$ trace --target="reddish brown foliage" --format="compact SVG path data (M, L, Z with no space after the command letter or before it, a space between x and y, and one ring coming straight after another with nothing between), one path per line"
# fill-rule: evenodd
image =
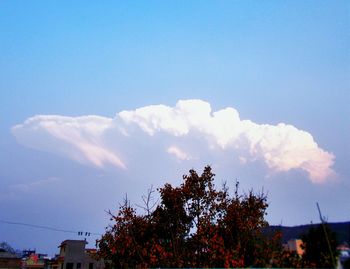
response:
M229 196L228 190L225 186L220 190L216 190L214 184L214 175L208 165L200 176L193 170L183 177L183 185L175 188L168 184L158 190L160 194L160 203L153 212L148 212L144 215L136 215L135 209L130 206L127 201L120 207L119 212L116 216L112 215L113 224L98 242L99 256L110 262L111 266L120 268L133 267L245 267L250 266L269 267L280 258L282 252L279 243L279 237L265 237L261 230L269 224L264 219L268 205L264 193L256 194L252 191L244 195L238 195L238 182L233 197Z

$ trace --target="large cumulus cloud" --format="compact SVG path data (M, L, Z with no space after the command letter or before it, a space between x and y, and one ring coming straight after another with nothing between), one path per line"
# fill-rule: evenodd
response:
M175 158L183 162L189 162L214 153L233 153L239 156L239 161L243 165L257 161L263 162L272 173L287 171L293 169L300 169L306 171L311 181L315 183L324 182L331 178L334 173L332 167L334 160L334 155L320 148L314 140L312 135L291 125L281 123L277 125L258 124L248 120L241 120L237 110L231 107L213 112L209 103L201 100L181 100L173 107L158 105L147 106L130 111L121 111L113 118L93 116L70 117L54 115L40 115L29 118L24 122L13 127L12 132L20 143L26 146L59 154L80 162L102 168L107 165L112 165L125 170L133 159L127 153L145 150L145 147L138 147L139 143L133 142L142 140L144 144L151 145L147 150L160 151L170 158Z

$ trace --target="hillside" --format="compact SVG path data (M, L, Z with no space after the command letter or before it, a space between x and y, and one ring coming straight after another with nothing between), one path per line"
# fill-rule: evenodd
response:
M306 224L308 225L292 226L293 227L285 226L269 226L266 230L267 234L268 233L280 230L282 233L282 242L284 243L293 238L300 238L302 234L306 233L311 227L312 226L316 226L320 224ZM327 223L330 227L336 234L337 239L338 243L346 242L350 243L350 222L340 222L338 223Z

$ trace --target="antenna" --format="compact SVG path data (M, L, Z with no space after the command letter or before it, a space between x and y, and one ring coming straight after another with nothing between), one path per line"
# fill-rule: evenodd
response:
M321 212L320 207L317 201L316 203L317 207L319 214L319 215L322 225L324 233L327 243L328 247L331 257L334 268L336 268L336 265L333 253L331 247L330 243L326 229L325 223L325 219Z
M86 232L80 231L78 231L78 236L84 236L84 238L85 236L84 241L87 242L87 237L90 237L91 233L92 232L88 232L84 231Z

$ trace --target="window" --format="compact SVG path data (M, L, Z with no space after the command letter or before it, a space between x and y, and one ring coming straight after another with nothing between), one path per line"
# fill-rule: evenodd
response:
M75 264L71 263L66 263L66 269L73 269L73 265Z
M94 268L94 264L93 263L89 263L89 269L93 269Z
M80 269L81 269L81 263L77 263L77 267L75 268Z

